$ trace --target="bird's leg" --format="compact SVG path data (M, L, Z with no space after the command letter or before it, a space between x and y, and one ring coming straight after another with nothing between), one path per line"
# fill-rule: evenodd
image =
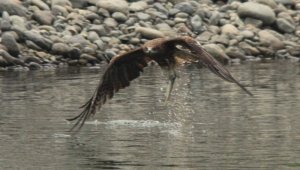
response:
M166 93L166 103L170 98L171 92L173 88L174 83L177 76L175 70L173 69L169 69L168 72L169 79L169 83Z

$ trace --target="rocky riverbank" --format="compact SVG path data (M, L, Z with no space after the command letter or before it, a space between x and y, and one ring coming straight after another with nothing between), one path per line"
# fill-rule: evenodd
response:
M52 68L68 66L91 66L107 60L119 53L127 51L136 47L150 39L161 37L173 37L186 34L194 37L199 40L208 51L218 58L228 61L239 63L244 60L259 61L266 59L288 59L295 62L300 61L300 0L257 0L244 2L238 1L221 1L199 0L190 1L168 0L142 0L136 1L112 0L0 0L0 7L0 69L33 69Z

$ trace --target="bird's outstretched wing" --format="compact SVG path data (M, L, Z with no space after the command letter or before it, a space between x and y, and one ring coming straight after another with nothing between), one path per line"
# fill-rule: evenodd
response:
M190 62L191 61L198 62L209 69L212 72L221 78L229 82L234 83L236 84L248 94L253 97L253 94L249 91L235 79L225 67L213 57L203 48L202 47L199 42L190 37L178 37L180 38L175 38L171 39L166 42L170 45L172 45L176 48L177 45L180 45L185 48L189 50L189 52L181 50L177 50L177 54L179 54L180 58ZM173 54L176 55L176 52Z
M70 121L77 120L77 122L72 127L71 131L75 129L80 130L84 123L88 118L96 113L97 108L101 108L101 107L107 100L112 98L115 92L117 92L121 89L130 85L130 81L140 76L140 72L142 72L144 67L146 67L148 62L150 61L150 58L146 57L141 47L137 49L133 50L115 57L112 59L102 77L98 86L93 95L87 102L87 103L82 106L83 110L79 115L73 118L66 119Z

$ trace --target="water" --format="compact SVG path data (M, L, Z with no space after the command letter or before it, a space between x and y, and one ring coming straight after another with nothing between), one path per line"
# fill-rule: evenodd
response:
M184 67L179 70L180 77L176 82L170 101L165 105L164 98L167 80L163 74L157 66L147 68L141 78L134 81L129 88L122 90L108 103L95 115L94 119L89 120L78 134L74 135L68 132L72 125L64 120L80 113L79 107L88 99L94 90L103 71L102 68L61 69L53 71L15 72L0 72L0 169L24 169L28 170L43 169L49 170L56 169L73 170L90 169L223 169L300 169L300 69L299 64L283 62L275 63L251 63L229 68L232 72L256 96L250 97L236 86L232 84L224 82L205 69L199 70L193 67Z

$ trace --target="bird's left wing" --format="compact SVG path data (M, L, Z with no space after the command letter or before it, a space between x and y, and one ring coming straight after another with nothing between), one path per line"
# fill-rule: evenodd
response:
M249 91L235 79L225 67L213 57L203 48L202 47L199 42L198 42L194 39L190 37L181 37L177 38L173 38L165 42L169 45L173 45L176 48L177 45L180 45L190 51L182 50L176 50L174 55L178 55L181 59L185 59L187 61L191 61L195 62L196 61L200 63L204 66L206 67L212 72L221 78L229 82L234 83L236 84L248 94L252 96L252 93Z
M112 59L103 75L97 88L92 97L88 100L86 104L80 107L84 109L79 115L73 118L67 120L71 121L76 120L78 121L73 125L72 130L77 127L77 131L83 126L85 122L88 118L96 113L97 108L101 109L101 107L107 100L112 98L115 92L119 92L118 91L130 85L130 81L140 76L140 72L142 72L144 67L146 67L148 62L150 61L150 58L146 57L141 47L137 49L133 50L115 57Z

